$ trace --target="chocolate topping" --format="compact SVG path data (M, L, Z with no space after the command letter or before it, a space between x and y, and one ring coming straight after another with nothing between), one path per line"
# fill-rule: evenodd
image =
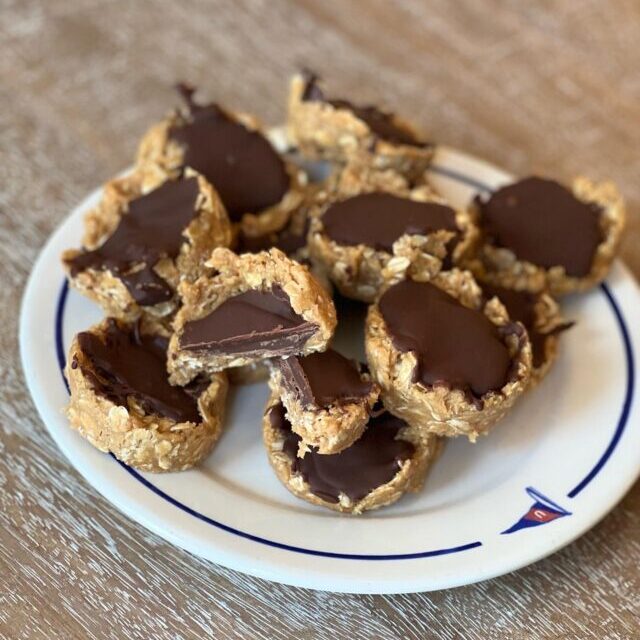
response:
M516 291L490 285L484 284L482 288L488 300L494 296L498 297L506 308L511 320L522 322L527 330L532 348L533 366L537 368L544 364L546 343L548 337L573 326L572 322L563 323L549 332L541 333L535 328L536 322L535 305L539 296L526 292Z
M373 106L358 106L342 99L327 99L318 84L318 77L310 72L304 72L306 77L306 84L302 96L302 101L325 102L336 108L349 110L358 118L366 123L371 131L379 138L392 143L420 147L430 146L415 136L413 132L395 121L393 114L382 111Z
M133 398L147 414L155 414L169 418L177 422L201 422L197 404L198 391L169 385L166 368L166 353L168 341L160 336L141 335L136 324L131 328L120 324L115 319L108 319L104 338L91 332L80 332L77 337L80 350L83 356L80 366L83 374L88 380L96 393L116 404L129 408L128 399Z
M308 69L304 69L302 73L305 83L302 95L300 100L307 102L328 102L324 92L320 87L318 83L320 79L318 75Z
M174 291L152 268L162 257L176 258L185 238L182 234L194 217L199 190L197 178L190 178L185 180L169 181L147 194L128 203L128 213L122 216L113 234L97 249L83 252L67 262L72 276L88 269L109 270L121 280L136 302L142 306L148 306L169 300L173 297Z
M544 362L545 352L545 345L547 336L538 332L535 328L535 306L537 299L537 295L526 292L515 291L489 285L482 285L482 288L488 300L494 296L499 298L506 308L511 320L518 321L524 325L528 332L532 348L533 362L534 367L538 367Z
M494 286L486 284L482 284L482 289L487 299L497 296L506 308L511 320L518 321L522 323L528 330L534 326L536 318L535 311L535 305L538 299L538 296L525 291L517 291Z
M257 236L245 235L241 229L238 238L237 253L258 253L276 246L278 241L278 234L275 232Z
M283 383L287 388L295 392L304 407L314 406L327 407L334 403L345 403L357 401L369 394L372 387L371 383L362 379L356 363L348 359L332 349L323 352L311 354L303 357L295 356L280 359L275 363L282 375Z
M211 313L203 318L186 323L180 341L181 348L196 351L202 351L213 354L256 354L265 357L286 356L299 351L316 330L316 325L306 321L294 311L287 295L280 287L275 286L269 291L248 291L225 301Z
M377 192L359 195L347 199L330 206L324 214L322 220L325 231L329 238L342 245L366 245L376 249L391 252L395 241L405 234L427 235L435 231L442 230L458 231L456 224L454 210L447 206L430 202L420 202L384 193Z
M532 364L534 368L540 367L545 361L545 354L547 338L548 338L550 334L543 334L533 329L528 330L532 351Z
M189 109L187 123L172 128L169 133L170 137L184 148L184 165L189 166L203 174L216 188L232 220L239 221L244 213L256 213L280 202L289 188L290 180L283 161L265 137L229 117L217 104L199 105L193 101L191 88L181 84L178 88Z
M292 221L279 231L273 232L258 236L248 236L240 231L238 253L255 253L275 247L279 249L289 256L295 253L306 245L306 237L309 224L307 220L300 231L293 228Z
M508 380L511 363L509 352L501 337L501 332L479 311L467 308L454 298L434 285L406 280L388 289L379 301L379 308L395 347L402 352L412 351L416 354L417 364L413 374L414 382L419 382L427 386L442 384L471 393L478 398L487 392L500 390Z
M536 177L530 177L500 189L484 202L479 196L476 200L480 211L483 230L494 245L512 250L517 258L545 268L563 266L569 276L580 277L587 276L591 269L596 249L602 239L599 223L601 209L596 203L585 203L575 197L572 192L556 182Z
M412 457L416 449L411 443L397 438L400 430L407 425L404 421L386 412L370 419L366 430L360 439L339 454L321 455L309 450L302 459L297 456L300 437L291 431L291 426L286 418L283 406L280 402L269 409L269 418L272 428L280 430L285 436L283 451L292 460L292 472L301 474L311 492L327 502L337 503L341 494L345 494L353 501L361 500L378 487L391 481L400 470L402 462Z

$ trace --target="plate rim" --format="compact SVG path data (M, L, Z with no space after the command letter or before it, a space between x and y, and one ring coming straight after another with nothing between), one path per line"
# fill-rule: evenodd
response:
M124 505L116 498L93 476L78 464L76 458L70 455L51 428L40 405L40 400L34 392L35 382L34 374L29 365L27 356L26 313L31 294L36 288L34 275L37 271L50 245L68 220L79 210L86 210L87 202L100 190L99 188L90 194L67 216L63 219L41 250L32 270L23 295L20 317L20 349L23 367L29 390L47 430L72 464L90 484L130 518L144 526L163 538L187 550L234 569L272 580L300 586L356 593L404 593L442 587L443 585L432 587L413 583L400 588L398 584L386 585L367 585L365 578L362 584L341 585L323 586L332 580L320 579L320 587L311 580L288 579L282 575L274 576L270 570L263 571L235 562L226 562L218 556L212 558L209 554L198 551L178 536L172 536L160 525L146 520L134 511L136 505ZM522 563L507 570L501 567L495 572L487 571L486 575L476 576L467 581L454 581L446 586L457 586L486 579L525 566L553 553L560 548L573 541L593 526L612 509L628 490L640 472L640 464L637 464L635 474L629 474L626 485L614 493L618 496L609 501L604 510L595 518L571 536L559 538L556 545L546 546L536 557L527 557ZM625 401L629 415L633 407L634 377L634 348L629 335L624 326L624 317L604 284L603 289L608 296L621 326L627 358L627 384L631 391L630 399L625 393ZM404 559L395 557L391 553L387 559L365 556L355 558L352 554L335 554L328 552L314 552L313 550L295 549L295 551L333 558L344 556L348 560L368 560L389 559L394 561ZM461 151L445 148L449 151L465 159L485 167L489 171L502 174L505 178L512 179L509 174L487 162ZM407 560L427 557L457 550L453 548L414 554L403 554ZM436 166L434 172L442 174L450 178L457 179L464 175L446 168ZM626 268L618 263L617 268L621 270L624 280L636 281ZM465 183L476 189L480 187L488 188L472 178ZM64 309L63 304L56 306L56 324ZM144 478L118 461L131 474L138 475L141 482L146 483ZM64 351L60 352L56 342L57 357L63 361L65 356ZM474 548L482 543L472 543L461 547ZM282 545L277 542L274 546L287 549L291 545ZM250 539L257 537L250 534L244 535Z

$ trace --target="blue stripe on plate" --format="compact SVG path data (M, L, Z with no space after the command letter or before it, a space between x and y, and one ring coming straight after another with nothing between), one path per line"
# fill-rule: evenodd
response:
M606 284L602 284L600 287L611 306L619 326L621 333L626 358L627 380L625 395L621 412L616 429L608 446L598 461L589 473L566 495L570 498L574 498L587 487L587 486L598 474L611 456L621 437L627 423L632 403L634 392L635 368L630 336L625 322L617 302Z

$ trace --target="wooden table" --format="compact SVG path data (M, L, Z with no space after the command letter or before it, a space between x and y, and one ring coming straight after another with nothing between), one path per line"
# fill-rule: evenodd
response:
M630 204L630 223L622 257L640 277L639 157L640 139L640 6L636 0L600 2L594 0L527 3L484 0L391 3L386 1L340 2L269 0L250 2L129 2L125 0L4 1L0 13L0 179L0 326L0 636L8 638L365 638L633 638L640 628L640 484L591 532L555 556L512 575L447 592L401 596L345 596L286 587L247 577L189 556L129 521L98 495L71 468L45 431L25 388L17 348L18 301L33 261L50 232L88 191L130 163L139 136L175 102L169 86L177 79L189 79L226 104L256 112L271 124L281 120L288 75L301 64L312 66L329 78L336 94L386 103L422 124L436 139L483 156L517 173L537 171L567 179L578 172L617 179Z

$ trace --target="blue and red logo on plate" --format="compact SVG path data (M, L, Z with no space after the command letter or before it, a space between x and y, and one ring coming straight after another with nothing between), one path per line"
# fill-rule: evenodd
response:
M505 534L510 534L522 529L539 526L553 521L559 518L571 515L571 513L544 495L533 487L527 487L526 492L533 499L533 504L529 509L516 523L506 530L500 533Z

